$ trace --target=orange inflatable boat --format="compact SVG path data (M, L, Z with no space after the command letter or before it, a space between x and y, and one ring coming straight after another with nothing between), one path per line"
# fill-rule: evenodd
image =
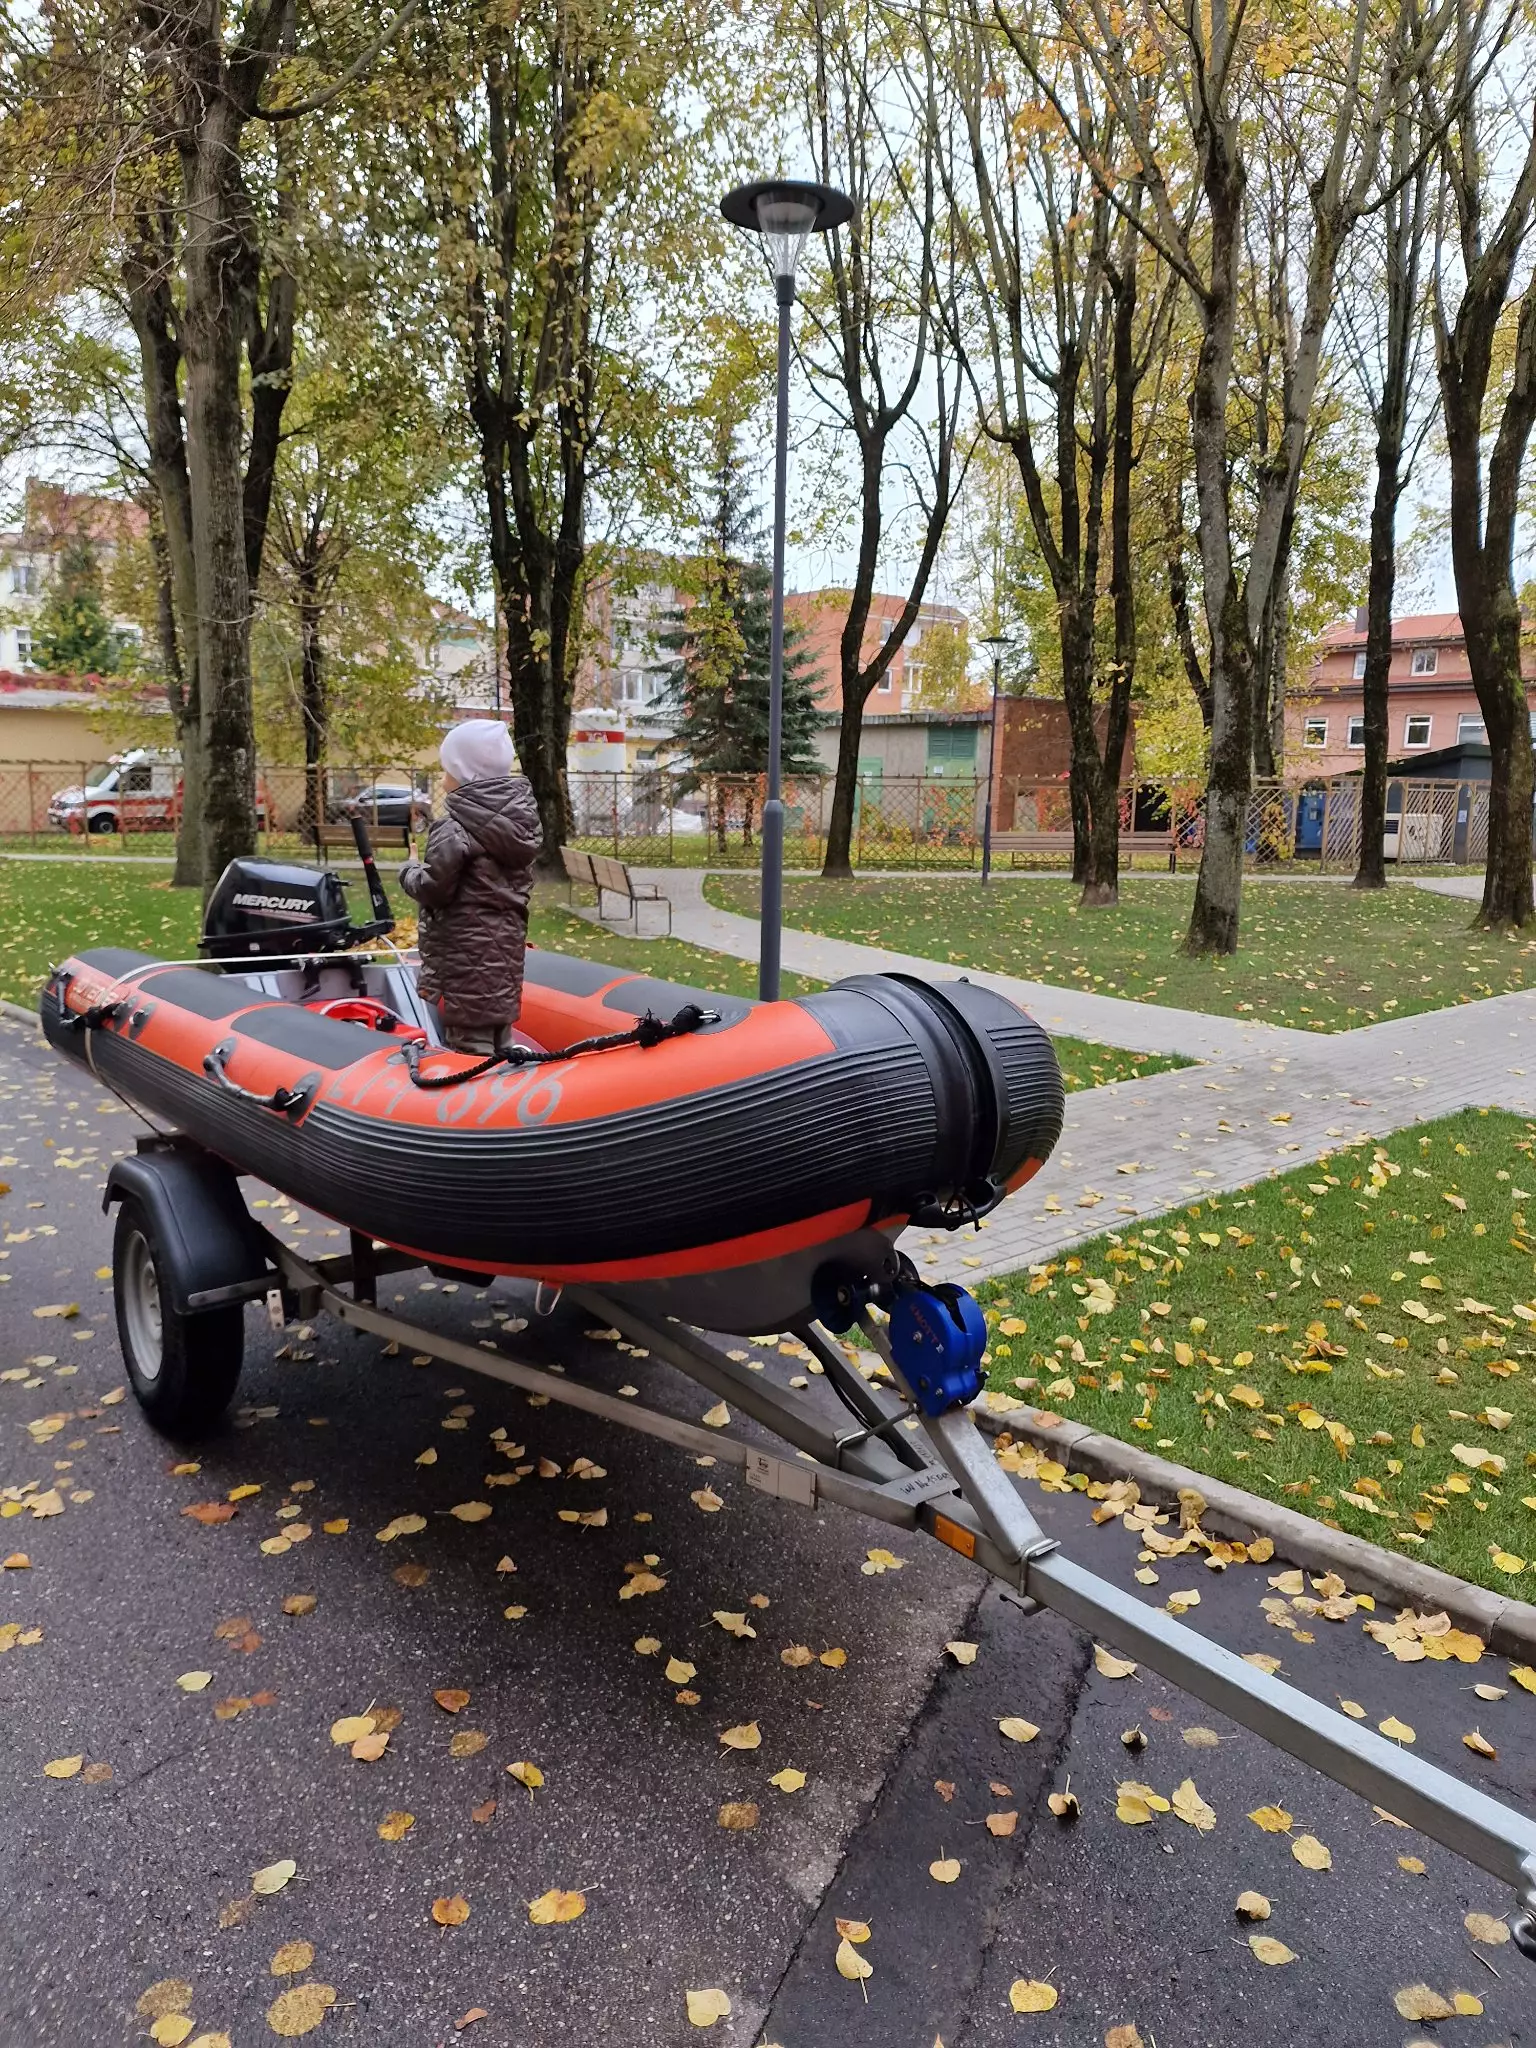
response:
M562 955L530 948L518 1046L490 1063L443 1049L408 955L338 949L354 928L340 924L316 870L251 862L211 902L207 964L170 963L112 946L81 951L52 972L42 998L47 1038L131 1102L235 1168L385 1245L467 1272L619 1286L658 1309L727 1330L778 1327L809 1308L811 1278L834 1250L878 1232L888 1243L909 1223L956 1227L984 1213L1039 1169L1061 1132L1063 1084L1047 1034L1003 997L963 980L933 984L902 976L860 976L805 998L760 1005Z

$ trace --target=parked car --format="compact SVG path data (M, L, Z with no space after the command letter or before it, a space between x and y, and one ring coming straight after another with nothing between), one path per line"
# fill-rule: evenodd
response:
M53 827L73 833L168 832L175 831L181 807L182 775L179 752L141 748L128 752L98 770L90 771L85 786L70 786L54 792L48 803L48 820ZM257 823L265 831L270 810L270 797L264 784L257 785Z
M380 781L365 786L351 795L339 800L333 807L337 820L345 820L360 815L372 826L407 827L413 831L422 831L431 823L431 801L425 793L406 783Z

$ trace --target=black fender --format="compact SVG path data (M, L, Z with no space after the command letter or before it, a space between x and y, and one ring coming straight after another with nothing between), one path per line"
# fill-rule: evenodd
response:
M266 1277L270 1270L264 1235L247 1208L234 1170L194 1144L152 1145L111 1165L103 1197L103 1210L130 1195L144 1204L171 1279L171 1308L186 1315L189 1297L200 1292Z

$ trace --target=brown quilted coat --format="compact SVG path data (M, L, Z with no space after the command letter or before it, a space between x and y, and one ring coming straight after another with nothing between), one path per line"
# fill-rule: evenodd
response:
M431 825L423 859L410 861L399 875L401 889L421 906L419 987L423 996L440 1004L448 1028L508 1024L519 1015L533 862L540 844L540 822L530 786L522 776L466 782L447 795L447 815Z

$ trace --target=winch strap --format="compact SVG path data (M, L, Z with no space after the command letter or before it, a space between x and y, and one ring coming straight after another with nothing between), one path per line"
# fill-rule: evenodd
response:
M400 1051L415 1086L426 1091L465 1085L503 1066L518 1067L564 1061L580 1055L636 1045L647 1049L673 1038L686 1035L719 1020L719 1013L686 1003L670 1020L662 1020L647 1010L634 1027L625 1032L591 1038L549 1052L521 1045L507 1047L468 1068L442 1074L423 1074L419 1069L422 1053L438 1050L407 1043Z

